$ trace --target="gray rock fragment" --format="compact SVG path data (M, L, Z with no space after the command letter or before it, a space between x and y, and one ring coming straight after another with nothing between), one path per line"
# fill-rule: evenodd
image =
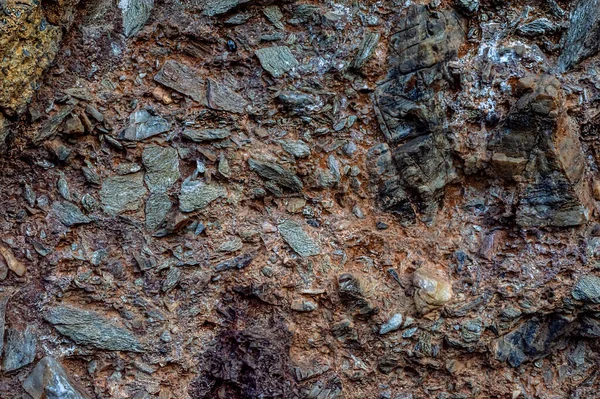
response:
M140 141L167 131L171 129L171 124L159 115L155 115L146 110L140 110L131 114L129 120L130 124L119 136L120 139L135 141Z
M306 233L298 223L288 219L278 225L278 229L283 238L294 251L303 257L307 257L317 255L320 253L320 248L318 244L314 242L312 238Z
M144 26L148 19L154 6L154 0L119 0L118 5L122 13L124 34L126 37L130 37L134 35Z
M248 2L250 0L204 0L200 3L204 5L202 5L203 14L209 16L213 16L226 13L227 12L240 4Z
M532 37L540 36L546 34L552 34L558 30L558 26L546 18L540 18L528 23L520 26L517 30L518 33L523 36Z
M162 192L157 192L151 194L146 203L145 209L146 219L146 227L150 230L155 230L162 224L172 207L172 203L168 195Z
M401 326L402 324L403 318L402 314L398 313L392 316L389 320L380 327L379 334L382 335L398 330Z
M167 60L164 64L159 72L155 75L154 80L159 83L170 88L190 97L195 101L204 104L206 103L205 81L201 79L198 71L174 60Z
M163 292L167 292L171 290L176 286L179 281L181 277L182 273L181 269L176 267L171 267L168 272L164 281L161 289Z
M84 391L72 378L58 361L51 357L47 356L38 362L35 367L23 383L23 389L34 399L89 399L89 397Z
M208 106L213 109L225 111L233 113L243 113L248 103L243 97L224 84L215 81L211 79L208 79L207 86L207 98Z
M235 252L243 248L243 244L241 239L237 236L232 239L221 244L217 249L217 251L222 252Z
M129 330L115 325L95 312L75 308L66 306L57 306L49 310L44 316L45 320L52 324L59 333L66 336L78 344L87 345L106 350L142 352L143 348L139 341Z
M5 372L13 371L29 364L34 360L37 347L37 340L34 327L30 325L24 330L13 329L11 328L7 330L7 340L4 352L2 367Z
M577 300L582 301L588 303L592 303L596 304L600 303L600 277L595 276L591 275L587 275L580 278L577 282L572 290L572 296Z
M296 91L283 91L277 96L277 100L282 103L284 107L288 110L298 114L309 114L318 110L323 106L323 102L318 97L300 92Z
M300 64L298 62L287 46L276 46L259 49L255 53L263 68L267 71L274 77L280 77L287 72Z
M299 177L294 173L286 169L279 165L270 162L266 162L250 159L248 161L251 170L256 171L260 176L273 182L279 185L287 188L293 191L298 192L302 190L303 184Z
M564 72L589 57L592 56L600 51L600 0L579 0L570 18L570 27L564 39L563 50L558 60L559 71Z
M455 2L458 8L465 13L465 14L470 15L474 14L479 8L479 0L456 0Z
M206 208L209 204L219 198L227 195L227 190L221 186L213 184L206 184L200 181L193 181L189 182L183 182L179 196L180 208L181 212L190 212Z
M144 182L144 177L142 173L120 176L114 176L106 179L103 183L100 192L101 201L105 211L114 214L128 211L137 210L141 205L142 198L147 192Z
M381 35L377 32L367 32L364 37L359 47L357 52L350 65L351 69L360 70L366 63L371 57L378 43Z
M63 201L55 201L52 205L52 212L61 223L68 227L71 227L80 224L84 224L89 223L92 221L90 218L83 214L81 210L75 205L69 202Z
M177 150L171 147L152 146L148 146L144 148L142 156L142 161L146 169L145 181L151 193L158 192L165 192L180 178L179 165L179 159Z
M218 129L205 129L201 130L189 129L184 130L182 134L185 138L187 138L196 142L201 142L224 139L228 137L232 134L229 129L222 128L222 129L216 128Z
M280 143L283 149L288 153L292 155L297 158L306 158L311 155L311 150L309 146L304 141L300 140L281 140Z

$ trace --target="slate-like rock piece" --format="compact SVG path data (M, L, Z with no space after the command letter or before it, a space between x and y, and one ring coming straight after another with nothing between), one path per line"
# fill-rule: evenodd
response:
M600 303L600 277L592 275L587 275L580 278L575 285L572 290L572 295L575 299L583 302L596 304Z
M139 341L129 330L115 325L110 321L104 318L98 313L67 306L60 306L49 309L44 316L45 320L52 324L60 334L64 335L78 344L87 345L106 350L142 352L143 348Z
M167 60L154 78L155 81L192 98L193 100L202 104L206 104L206 98L205 83L198 71L186 65L173 60Z
M136 210L140 207L142 198L147 192L144 182L144 177L142 173L136 173L127 175L110 177L104 180L100 192L101 202L106 212L114 214L129 211Z
M323 106L323 102L319 97L297 91L282 91L277 97L277 99L287 110L300 115L312 113L319 110Z
M210 203L221 197L225 197L227 195L227 191L224 187L214 184L208 184L198 181L193 181L189 182L183 182L179 196L180 208L181 212L190 212L206 208Z
M143 164L146 169L145 180L150 192L165 192L180 178L179 165L179 157L176 149L171 147L164 147L151 145L144 148L142 159Z
M260 176L273 182L279 185L287 188L293 191L298 192L302 190L303 184L299 177L294 173L274 163L255 160L249 158L248 162L251 170L256 171Z
M52 205L52 212L61 223L68 227L71 227L80 224L84 224L89 223L92 221L90 218L83 214L79 207L69 202L63 201L55 201Z
M150 230L155 230L162 224L172 207L172 203L168 195L162 192L155 192L150 195L146 203L145 209L146 219L146 227Z
M301 140L282 140L280 143L283 149L290 154L297 158L306 158L310 156L311 150L307 143Z
M171 127L170 123L160 116L153 114L147 110L140 110L131 114L129 120L130 124L119 136L121 139L133 141L140 141L159 134L169 131Z
M516 329L498 339L495 348L495 358L500 361L506 361L511 367L517 367L527 361L531 361L547 355L552 346L567 332L569 324L572 320L566 316L559 314L552 314L544 318L535 317L523 323Z
M267 71L274 77L280 77L295 67L300 65L287 46L275 46L273 47L268 47L256 50L255 54L258 58L263 68Z
M233 113L244 113L246 107L248 103L243 97L224 84L208 78L207 85L207 98L208 106L213 109L225 111Z
M254 258L254 255L250 253L246 253L222 262L215 266L215 270L219 272L234 269L242 269L250 265Z
M120 0L118 3L119 8L121 9L123 22L124 36L129 37L134 36L145 24L150 16L152 10L154 6L154 0Z
M570 26L568 31L565 36L563 50L558 60L558 65L561 72L564 72L571 68L585 59L597 54L600 50L600 0L579 0L576 7L572 13L570 19Z
M7 331L7 340L4 352L2 367L5 372L13 371L29 364L34 361L37 347L37 340L34 327L29 325L25 330L10 328Z
M209 16L213 16L223 14L227 12L240 4L248 2L250 0L202 0L202 6L203 14Z
M215 129L202 129L204 130L188 129L184 130L182 134L185 138L187 138L196 142L202 142L223 139L229 137L231 134L230 130L225 128L217 128Z
M320 246L304 231L300 225L292 220L288 219L278 225L278 229L283 238L294 251L303 257L308 257L320 254Z
M90 399L83 389L72 378L58 361L48 356L40 360L23 383L23 389L34 399Z
M558 26L546 18L540 18L533 21L520 26L517 31L520 35L528 37L534 37L543 35L548 34L552 34L558 30Z
M359 47L357 52L350 65L351 69L360 70L366 63L371 57L378 43L379 43L380 35L378 32L366 32L364 37Z

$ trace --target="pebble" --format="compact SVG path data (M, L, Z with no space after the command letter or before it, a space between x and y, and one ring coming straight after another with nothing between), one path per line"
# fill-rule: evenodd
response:
M384 324L380 327L379 334L382 335L398 330L401 326L402 324L403 318L402 314L398 313L396 313Z

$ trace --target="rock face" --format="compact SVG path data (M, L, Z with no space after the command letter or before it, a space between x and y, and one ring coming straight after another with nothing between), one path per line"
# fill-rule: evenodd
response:
M570 226L582 224L586 221L589 212L586 208L583 183L584 167L583 153L573 123L568 116L564 107L564 97L559 81L555 78L547 75L539 77L530 76L522 79L519 83L522 90L526 91L511 109L505 123L490 142L488 147L492 153L492 167L494 172L515 179L521 180L521 197L516 216L517 223L523 226Z
M263 398L324 399L595 398L599 393L600 313L600 0L383 0L349 1L199 0L173 1L137 0L0 0L0 398L49 398L164 399Z

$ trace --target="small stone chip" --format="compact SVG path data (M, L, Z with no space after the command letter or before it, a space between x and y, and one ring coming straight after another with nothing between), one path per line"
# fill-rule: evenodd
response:
M300 64L298 62L287 46L274 46L256 50L255 54L258 58L263 68L269 72L274 77L280 77L287 72Z
M306 233L298 223L297 223L289 219L278 225L278 229L283 238L290 246L294 251L303 257L307 257L317 255L320 253L320 248L318 244L314 242L312 238Z

